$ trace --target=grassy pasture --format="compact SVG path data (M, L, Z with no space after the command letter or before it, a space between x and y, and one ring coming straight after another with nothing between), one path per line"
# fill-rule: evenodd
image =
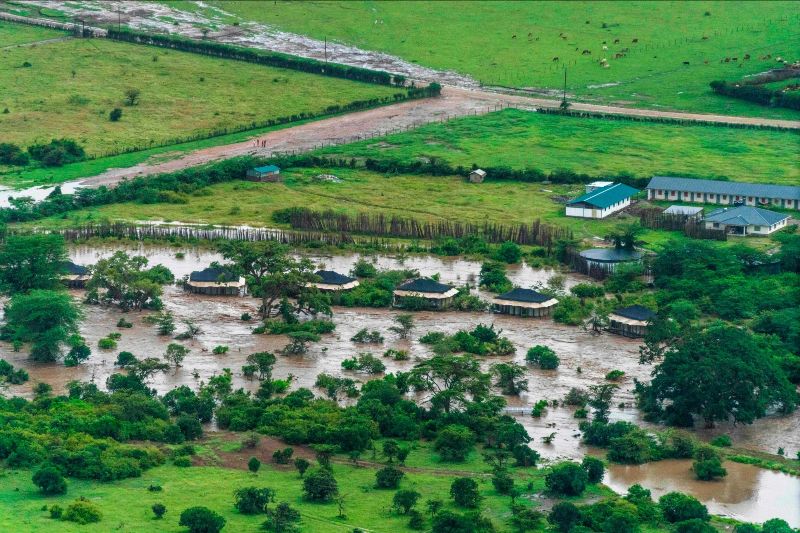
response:
M39 41L67 36L67 33L40 27L9 23L4 21L0 21L0 49Z
M262 22L289 31L396 55L421 65L468 74L486 84L556 90L562 89L565 65L568 70L567 89L581 100L718 113L779 117L797 117L797 111L771 109L714 95L707 85L714 79L736 79L774 67L778 56L793 61L800 57L800 35L796 30L800 16L793 2L514 2L377 2L373 1L283 2L276 3L215 1L209 3L245 20ZM603 69L599 60L607 58L610 66ZM202 10L207 8L184 5L180 8Z
M635 176L670 175L723 178L739 181L791 184L800 184L800 167L796 162L800 144L800 135L794 132L751 130L706 126L689 126L549 115L510 109L486 115L453 120L444 124L432 124L404 133L392 135L378 141L372 140L325 149L324 153L353 157L389 158L403 161L436 157L454 165L507 166L514 168L536 168L546 171L562 169L593 175L628 173Z
M319 112L331 105L389 95L397 91L390 88L179 52L96 39L82 40L75 39L32 47L0 49L0 108L9 108L9 114L0 114L0 127L4 141L27 146L35 142L63 136L74 138L83 144L90 155L124 147L163 142L195 133L307 112ZM132 106L123 106L125 90L135 87L141 91L140 104ZM108 113L115 107L124 109L120 122L109 122ZM27 31L28 26L16 25L11 28ZM23 62L33 65L23 69Z

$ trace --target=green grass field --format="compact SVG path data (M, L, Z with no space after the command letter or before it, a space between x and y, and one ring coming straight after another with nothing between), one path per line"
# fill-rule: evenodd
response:
M793 62L800 54L799 12L792 2L500 2L380 2L374 1L294 2L236 2L215 0L196 7L181 2L179 9L207 10L209 4L245 20L261 22L289 31L387 53L421 65L468 74L486 84L561 90L565 65L568 70L568 91L581 100L658 108L670 108L704 112L779 117L798 117L797 111L772 109L714 95L707 84L714 79L736 79L774 67L778 56ZM599 60L606 58L610 67L603 69Z
M508 166L515 168L535 168L545 171L563 169L594 175L627 173L634 176L671 175L729 179L739 181L791 184L800 183L800 168L796 160L800 145L800 134L790 132L705 126L689 126L549 115L511 109L486 115L453 120L444 124L432 124L405 133L392 135L385 138L325 149L323 153L357 157L388 158L404 161L436 157L455 165Z
M40 27L9 23L4 21L0 21L0 50L26 44L34 43L40 41L57 38L64 37L68 35L67 33Z
M332 105L394 94L396 89L373 85L179 52L96 39L73 40L22 48L13 47L0 50L0 108L9 108L9 113L0 114L0 127L4 141L24 146L62 136L73 138L83 144L90 155L127 147L161 143L191 134L306 112L319 112ZM141 91L140 104L132 106L123 106L125 90L134 87ZM120 122L109 122L108 113L116 106L124 110ZM14 25L11 30L28 31L28 26Z

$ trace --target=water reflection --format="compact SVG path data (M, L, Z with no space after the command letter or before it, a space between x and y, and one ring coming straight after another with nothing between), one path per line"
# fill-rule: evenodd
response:
M15 198L30 197L37 202L43 200L54 191L56 186L37 186L24 189L16 189L0 186L0 208L11 207L10 199ZM73 194L80 186L81 181L73 181L60 184L61 190L63 194Z

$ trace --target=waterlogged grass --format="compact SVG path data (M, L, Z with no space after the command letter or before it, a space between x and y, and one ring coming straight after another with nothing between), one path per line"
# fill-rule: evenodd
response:
M44 40L67 36L68 33L41 27L10 23L11 22L0 21L0 49L13 46L26 44Z
M581 100L656 108L670 108L703 112L779 117L798 117L797 111L773 109L715 95L709 90L709 82L718 79L736 79L774 67L778 57L796 61L800 47L800 14L793 2L511 2L443 2L425 1L403 2L347 1L323 2L243 2L213 1L191 9L205 9L208 3L245 20L262 22L289 31L396 55L421 65L464 73L487 84L561 91L567 67L567 90ZM601 65L602 58L608 59L608 69Z
M4 141L24 146L62 136L73 138L83 144L89 154L101 154L127 147L145 147L225 127L233 127L306 112L319 112L331 105L391 95L396 89L187 53L97 39L75 39L35 46L0 50L0 108L9 108L9 113L0 114L0 127ZM141 90L140 103L132 106L125 105L125 91L131 88ZM117 106L124 111L120 122L109 121L109 112ZM21 67L27 61L31 67Z
M404 161L436 157L453 165L506 166L514 168L537 168L546 172L561 169L598 176L625 173L636 176L671 175L781 184L800 184L800 166L796 163L800 149L800 136L796 132L747 129L695 125L689 126L540 114L533 112L509 109L481 116L456 119L443 124L430 124L411 131L373 140L325 149L323 153L355 157L389 158Z

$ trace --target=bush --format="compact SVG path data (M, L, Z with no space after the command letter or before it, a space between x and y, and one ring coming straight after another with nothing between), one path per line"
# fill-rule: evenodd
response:
M166 511L166 506L160 503L156 503L151 506L151 509L156 519L161 519L165 513Z
M438 433L434 444L434 448L440 455L443 461L460 462L464 461L472 449L474 442L474 436L471 430L464 426L452 424L443 428Z
M294 452L293 448L288 447L281 450L274 451L272 456L273 460L276 464L289 464L291 458Z
M102 517L102 513L100 511L94 504L87 500L83 499L78 499L67 507L62 516L63 520L77 523L82 525L101 521Z
M695 518L690 520L679 522L675 524L674 529L675 533L717 533L717 529L706 522L700 519ZM790 533L790 529L789 531L786 533Z
M205 507L198 506L185 509L180 516L179 525L189 528L189 533L217 533L222 530L226 522L225 518Z
M128 328L128 329L133 327L133 324L125 319L126 318L120 318L117 323L115 327L122 328Z
M586 487L588 479L586 471L578 464L571 462L564 462L554 465L549 473L545 476L545 484L549 491L556 494L570 496L576 496L582 494Z
M332 473L327 468L318 468L305 477L303 485L304 497L310 501L321 502L331 501L338 493L338 485Z
M586 456L582 459L581 467L586 471L588 482L593 484L601 482L603 478L605 469L603 461L594 457Z
M519 245L510 241L506 241L499 246L494 255L495 259L510 264L519 263L522 257L522 251Z
M550 370L555 369L560 365L560 360L554 351L546 346L538 345L529 349L526 355L526 359L529 363L538 364L540 368Z
M732 447L732 440L730 436L722 434L716 437L710 441L710 445L718 447Z
M642 464L654 460L660 459L658 447L648 433L637 428L621 436L610 439L608 453L608 459L614 462L625 464Z
M118 108L114 108L109 114L109 119L111 122L115 122L119 121L122 116L122 109Z
M300 513L289 505L287 502L280 502L274 509L266 508L267 520L263 523L262 528L278 533L288 533L296 531L296 523L300 521L301 517Z
M702 446L695 451L695 459L692 468L696 476L699 480L708 481L728 475L726 469L722 466L721 459L717 451L712 446Z
M17 145L9 143L0 143L0 164L19 166L23 166L29 164L29 156Z
M384 338L379 331L374 330L370 332L367 328L363 328L357 332L350 340L355 343L362 343L381 344L384 342Z
M179 467L185 468L186 467L191 467L192 463L190 458L185 456L181 456L176 458L173 460L173 465Z
M575 296L579 298L593 298L602 297L605 295L605 291L603 287L598 285L587 283L580 283L570 288L570 292Z
M65 164L79 161L85 158L85 151L78 143L71 139L63 138L61 139L54 139L46 144L35 144L28 147L28 153L30 157L41 162L42 165L47 167L62 166Z
M258 458L254 457L251 457L248 462L248 470L253 473L257 473L259 470L261 466L261 462Z
M658 504L662 511L663 516L668 522L673 523L694 519L699 519L705 521L709 520L707 508L695 498L689 495L677 492L671 492L662 496L659 500Z
M51 519L61 519L63 515L63 509L61 506L57 505L52 505L49 509L49 515Z
M451 485L450 494L458 506L469 508L477 508L482 498L479 493L477 482L473 478L462 477L454 480Z
M383 489L394 489L398 488L400 482L404 475L402 471L393 466L386 466L376 472L376 487Z
M33 483L38 486L40 491L46 495L52 495L63 494L67 492L67 484L60 470L53 466L42 466L33 474L32 479Z
M234 507L241 513L247 515L257 514L265 512L267 504L274 501L274 490L267 488L248 487L235 490L234 495L235 500Z
M229 350L229 347L225 345L218 345L213 348L212 353L216 355L222 355L226 354Z
M558 502L551 510L547 518L548 522L554 526L556 530L563 533L567 533L573 529L573 527L579 524L581 520L581 512L575 505L569 502Z
M98 344L99 348L108 350L116 348L117 342L113 339L107 337L105 338L99 339Z
M403 514L408 514L416 504L422 494L413 490L398 490L393 497L393 508Z
M622 378L625 374L625 372L618 370L612 370L606 374L605 379L611 381L616 381Z

